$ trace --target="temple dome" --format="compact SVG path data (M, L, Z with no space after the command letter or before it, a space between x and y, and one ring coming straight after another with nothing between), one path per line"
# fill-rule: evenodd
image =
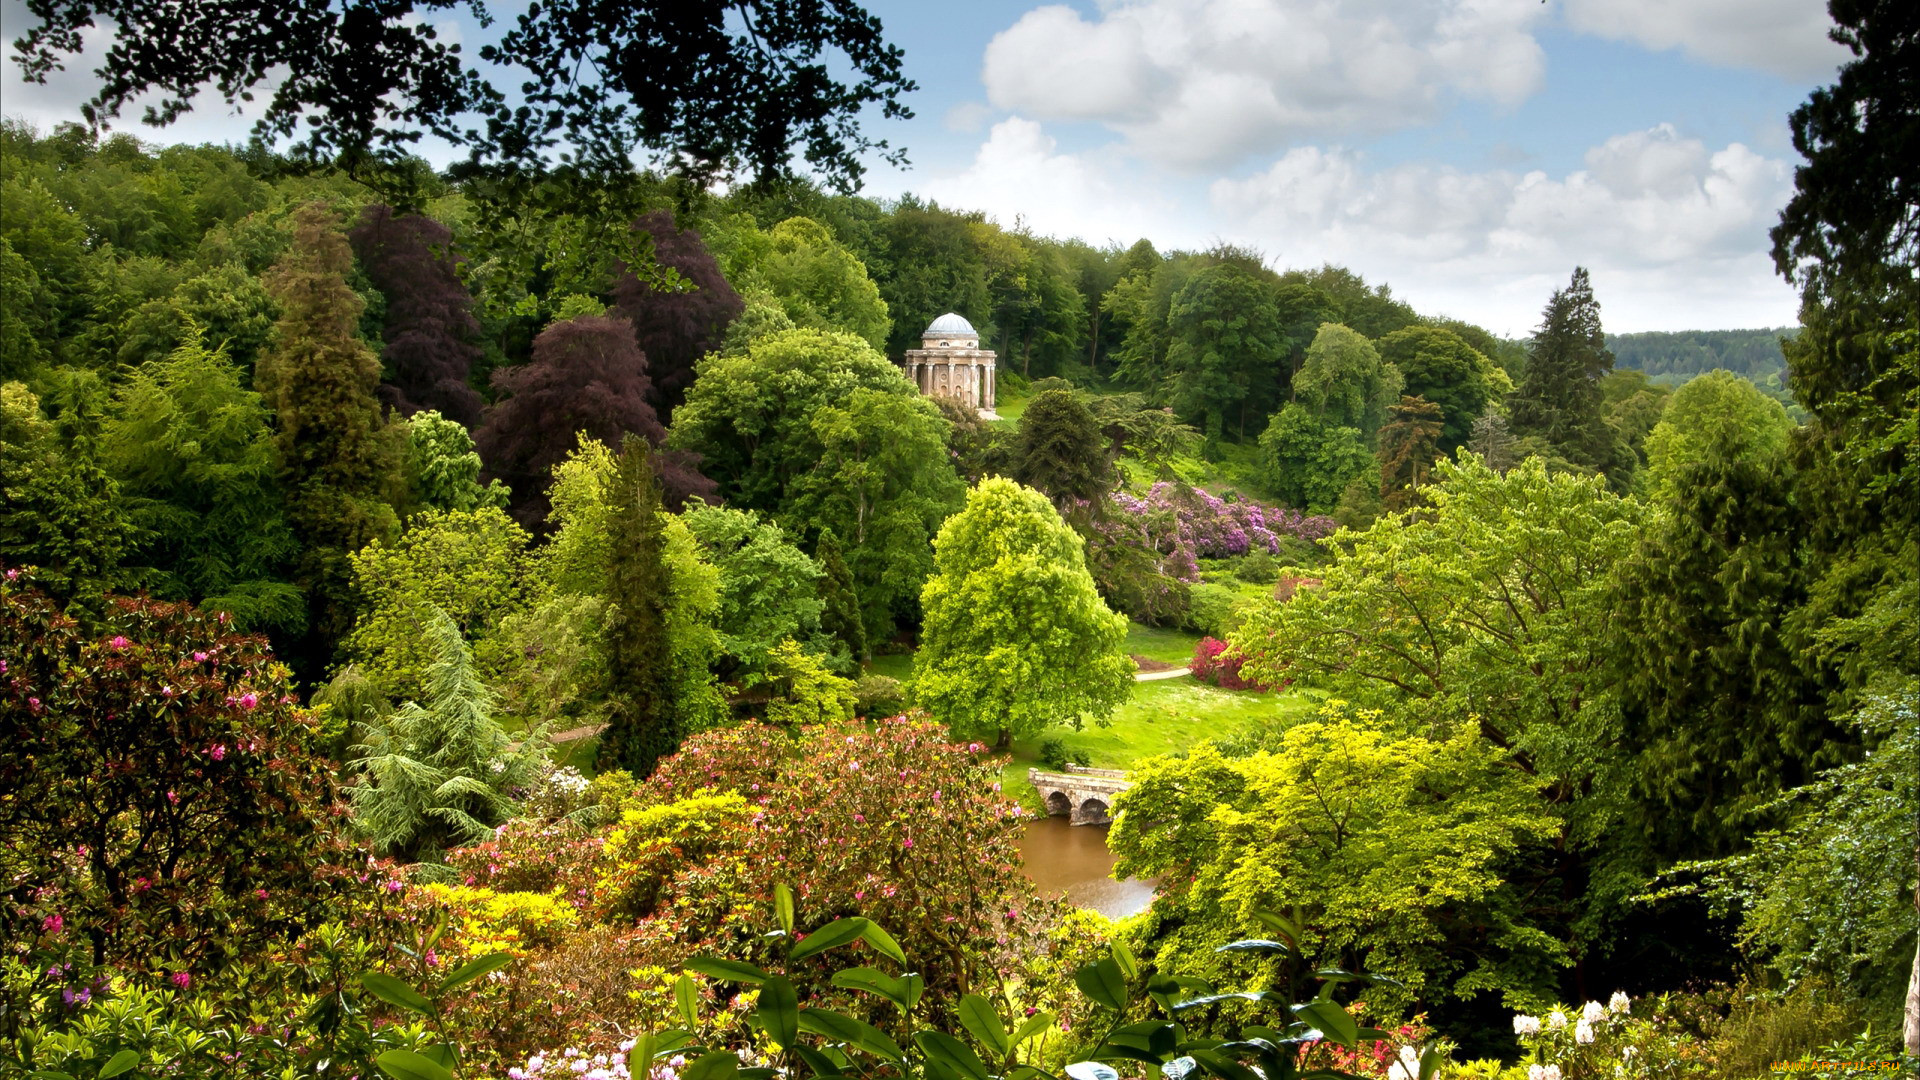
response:
M923 337L931 337L943 335L954 336L978 336L977 332L968 320L956 313L950 312L937 317L923 333Z

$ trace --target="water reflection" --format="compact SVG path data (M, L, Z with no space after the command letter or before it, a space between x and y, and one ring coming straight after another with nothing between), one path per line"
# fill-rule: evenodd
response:
M1109 876L1116 859L1106 846L1107 825L1069 826L1065 817L1043 817L1029 822L1021 842L1025 871L1043 894L1054 895L1064 890L1070 903L1095 910L1113 919L1144 911L1153 898L1155 881L1136 879L1116 881Z

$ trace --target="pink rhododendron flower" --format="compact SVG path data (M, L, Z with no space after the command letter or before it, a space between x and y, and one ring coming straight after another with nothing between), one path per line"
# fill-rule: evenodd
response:
M116 635L108 640L108 645L116 651L124 650L130 646L131 642L123 635Z
M174 973L170 980L174 985L183 990L188 989L192 981L191 976L188 972L183 971Z
M252 710L258 705L258 696L255 692L249 691L239 696L237 702L243 709Z
M220 761L224 759L228 748L223 744L216 744L210 748L208 752L210 757L216 761Z
M63 917L56 913L45 917L42 922L42 930L47 933L58 934L62 932L64 925Z
M198 663L204 663L208 658L208 653L201 651L197 651L193 653L193 660Z

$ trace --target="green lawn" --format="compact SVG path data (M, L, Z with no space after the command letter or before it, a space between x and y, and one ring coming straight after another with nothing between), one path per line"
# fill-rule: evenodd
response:
M867 663L865 670L868 674L891 677L903 683L910 683L913 658L912 653L904 654L876 655Z
M1263 721L1297 718L1314 706L1303 695L1287 692L1226 691L1186 678L1135 684L1132 699L1118 709L1106 727L1089 725L1078 731L1066 728L1050 729L1034 739L1015 739L1012 758L1003 770L1003 791L1030 809L1043 810L1025 776L1028 768L1038 765L1038 749L1042 738L1059 738L1072 757L1083 751L1098 768L1129 768L1139 758L1182 751L1204 740L1221 738L1244 731Z
M1129 655L1139 655L1155 660L1182 665L1191 659L1200 635L1189 631L1169 628L1149 627L1131 622L1123 648Z

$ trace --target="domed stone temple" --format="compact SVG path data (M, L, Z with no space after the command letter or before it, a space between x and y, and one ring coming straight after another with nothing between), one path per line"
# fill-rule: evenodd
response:
M958 314L949 312L935 319L922 334L922 348L906 351L902 363L903 370L924 395L948 397L991 417L996 400L996 353L979 348L979 334L967 320Z

